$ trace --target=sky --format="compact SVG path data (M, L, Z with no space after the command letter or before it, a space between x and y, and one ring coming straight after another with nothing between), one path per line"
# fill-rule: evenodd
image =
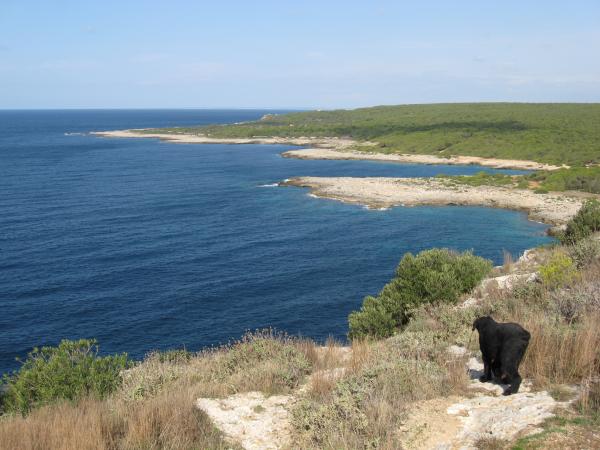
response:
M385 104L490 101L549 102L600 102L600 0L542 1L533 0L473 1L452 0L386 1L320 0L273 1L111 0L0 0L0 108L349 108Z

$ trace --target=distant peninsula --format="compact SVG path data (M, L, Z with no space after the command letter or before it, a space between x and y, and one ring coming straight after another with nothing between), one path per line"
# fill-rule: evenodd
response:
M99 136L127 138L138 137L155 138L180 143L278 144L299 146L304 148L284 152L281 156L302 159L358 159L415 164L478 165L491 168L528 170L533 172L520 178L514 176L440 177L430 180L363 178L353 180L348 178L308 179L300 177L281 184L311 187L316 195L373 206L455 204L491 206L528 211L533 219L560 226L571 218L585 199L600 193L600 104L475 103L386 106L349 110L315 111L265 115L260 120L234 124L95 132Z

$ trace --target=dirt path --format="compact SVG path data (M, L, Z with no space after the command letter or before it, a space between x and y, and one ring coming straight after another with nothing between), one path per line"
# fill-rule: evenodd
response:
M478 379L484 367L480 361L473 357L469 359L468 368L471 380L467 388L473 391L473 396L439 398L415 404L401 430L405 448L416 450L437 449L475 449L478 440L484 438L493 438L506 441L511 441L518 437L539 432L539 426L548 418L553 416L556 407L567 406L570 402L557 402L546 391L532 392L531 383L525 380L518 394L507 396L502 395L506 386L490 383L480 383Z
M468 385L471 395L439 398L415 403L409 411L408 417L398 431L405 448L415 450L438 449L474 449L477 441L482 438L493 438L510 441L518 437L540 431L539 427L547 418L552 417L557 406L567 406L568 402L557 402L546 391L532 392L530 381L524 380L519 393L508 396L501 395L507 386L490 383L480 383L478 379L483 369L482 362L471 356L467 366L471 380ZM258 392L237 394L224 399L198 399L197 407L205 411L215 424L230 440L248 450L285 448L290 443L291 431L289 408L305 393L310 380L293 394L267 397ZM343 367L317 372L311 376L329 376L338 378L344 375ZM461 348L452 348L452 353L460 357L467 351Z
M289 442L290 434L290 425L287 406L294 398L289 395L281 395L266 397L261 392L250 392L219 399L200 398L196 403L197 407L207 413L213 422L232 442L238 443L246 450L269 450L282 448Z

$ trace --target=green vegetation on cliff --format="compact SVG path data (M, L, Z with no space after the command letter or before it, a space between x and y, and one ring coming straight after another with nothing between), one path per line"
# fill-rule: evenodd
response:
M588 237L594 233L600 231L600 202L594 199L595 200L588 200L573 218L569 222L564 232L560 237L561 241L565 244L574 244Z
M407 324L416 309L423 305L447 303L455 303L461 294L471 291L492 268L491 262L467 252L461 254L445 249L430 249L422 252L415 256L409 253L404 256L397 267L395 276L376 297L366 296L361 309L350 314L349 319L349 338L363 338L368 336L381 338L390 336L396 332L398 328Z
M26 414L34 408L61 400L76 400L83 397L104 398L121 385L121 371L128 367L127 354L102 357L98 356L98 347L96 341L83 339L76 341L63 340L57 347L33 348L19 370L11 375L6 375L2 381L7 386L0 407L4 412Z
M308 136L327 136L350 137L359 141L374 141L380 145L374 147L364 146L361 150L388 153L406 153L431 154L439 156L464 155L510 159L532 160L546 163L579 166L600 162L600 104L531 104L509 103L475 103L471 104L445 104L384 106L346 110L299 112L280 115L267 115L262 120L238 124L180 128L168 128L161 131L205 134L223 138L269 136L295 137Z

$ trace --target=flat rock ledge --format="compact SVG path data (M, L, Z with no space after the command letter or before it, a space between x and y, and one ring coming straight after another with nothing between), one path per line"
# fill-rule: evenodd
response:
M457 416L462 424L462 428L453 440L462 449L476 449L475 443L479 438L491 437L503 440L512 440L524 431L529 434L539 431L538 426L545 420L553 416L557 403L546 391L533 393L528 391L508 396L479 396L456 403L447 408L447 414ZM453 443L442 443L437 446L438 449L446 449L457 448Z
M320 370L313 373L306 382L290 395L282 395L266 396L260 392L254 392L240 393L223 399L201 398L197 400L196 407L205 412L213 422L225 435L230 442L241 445L245 450L256 450L263 449L268 450L279 449L287 447L291 439L291 424L288 410L302 395L306 394L314 378L321 378L334 382L343 376L345 372L345 367L338 367L333 369ZM349 358L351 351L350 347L337 347L335 351L342 360ZM319 350L324 351L324 347Z
M200 144L254 144L277 145L309 146L312 147L324 147L331 149L343 150L356 144L355 140L333 137L279 137L259 136L244 138L222 138L199 134L189 134L177 132L155 132L151 129L132 129L128 130L100 131L89 133L97 136L113 138L151 138L158 139L175 143ZM373 143L367 142L362 145L374 145Z
M201 398L197 400L196 406L207 414L213 422L225 435L228 440L237 444L241 444L244 449L251 450L263 450L280 449L288 443L290 436L290 427L288 413L286 406L293 397L288 395L280 395L265 397L261 392L249 392L231 396L224 399Z
M577 397L577 390L573 387L573 400L565 402L557 402L547 391L532 392L532 383L528 380L524 380L518 393L508 396L501 395L508 386L496 383L481 383L478 379L483 373L483 363L474 357L470 357L467 366L470 378L469 389L486 392L473 398L462 399L446 408L446 414L459 418L460 425L456 434L450 442L443 442L434 447L438 450L447 449L476 450L475 444L478 439L489 437L510 441L520 436L533 434L542 430L538 427L547 419L554 416L554 412L557 407L565 407ZM457 355L459 347L449 349L449 353Z
M474 396L438 398L416 403L401 428L404 447L413 450L477 450L476 444L479 439L488 438L510 441L519 437L537 433L541 431L540 425L547 419L555 415L554 411L560 407L565 407L577 398L577 388L573 388L573 400L566 402L557 402L545 391L533 392L531 382L525 379L518 394L507 396L501 395L508 386L495 383L481 383L478 379L483 372L483 365L476 357L470 357L466 365L470 379L468 389L473 391ZM449 355L456 358L468 357L469 353L466 348L453 345L448 348Z
M283 181L279 185L286 186L308 187L313 196L333 199L347 203L360 204L373 209L384 209L395 206L447 205L480 206L526 211L530 219L557 226L563 226L577 213L585 199L560 193L537 194L529 190L490 186L475 186L448 184L442 180L433 178L345 177L299 177Z

